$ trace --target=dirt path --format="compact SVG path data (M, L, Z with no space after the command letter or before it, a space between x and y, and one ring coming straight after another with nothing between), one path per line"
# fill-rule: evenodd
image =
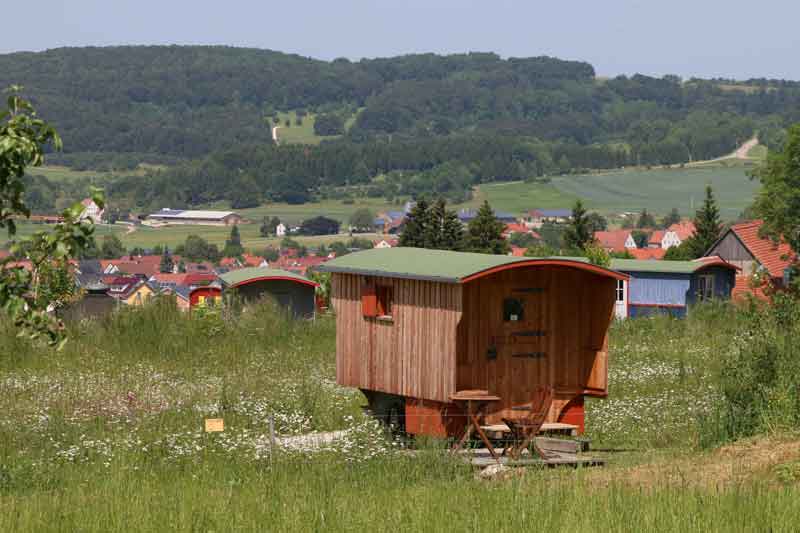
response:
M746 160L750 160L754 159L747 155L751 149L758 145L759 141L757 137L753 137L744 143L733 152L729 154L716 158L708 160L690 162L685 166L700 166L720 161L733 159Z

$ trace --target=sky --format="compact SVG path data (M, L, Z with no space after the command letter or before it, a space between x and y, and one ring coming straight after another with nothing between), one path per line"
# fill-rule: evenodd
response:
M800 79L800 33L796 28L800 15L800 1L791 0L565 0L545 2L534 0L192 0L40 0L34 4L17 2L15 23L5 24L0 35L0 53L41 50L65 46L100 46L130 44L215 44L272 49L321 59L379 57L421 52L456 53L472 51L495 52L506 58L544 55L591 62L600 76L634 73L744 79L754 77Z

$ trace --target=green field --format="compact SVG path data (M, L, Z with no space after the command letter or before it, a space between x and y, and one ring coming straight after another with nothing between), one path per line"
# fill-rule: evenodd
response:
M284 144L309 144L314 145L318 144L324 140L329 140L339 138L339 135L327 136L319 136L314 133L315 113L309 113L303 117L302 124L297 126L296 121L297 116L295 111L277 113L280 120L278 132L278 142ZM354 114L345 121L345 130L349 129L355 121L357 115ZM290 121L291 126L285 126L286 120Z
M43 176L53 181L73 180L83 178L111 178L115 173L109 172L92 170L82 171L74 170L68 167L53 165L46 165L39 167L33 167L28 169L29 174ZM128 170L120 172L126 176L141 176L151 170L156 170L164 167L157 165L141 164L134 170Z
M9 323L0 320L0 452L0 527L4 531L446 531L526 531L535 528L550 531L795 531L800 510L800 442L795 434L775 429L772 434L717 448L700 447L701 435L718 396L717 377L721 358L743 342L741 317L729 310L710 308L681 321L665 318L630 320L611 330L610 398L587 404L587 425L593 454L609 461L603 468L516 469L490 480L477 479L475 469L445 452L444 442L420 439L407 445L391 438L359 408L365 401L358 391L335 384L335 323L332 317L291 323L268 307L253 308L229 321L214 315L182 314L164 302L125 311L107 320L70 325L70 342L58 353L16 335ZM201 429L206 418L224 418L224 432L207 434ZM270 444L269 418L275 421L276 447Z
M732 219L739 215L752 201L759 186L758 181L748 178L745 167L715 167L654 170L647 171L641 170L624 171L606 174L557 177L553 179L553 186L566 196L580 196L589 207L605 213L635 211L645 208L654 213L663 214L675 207L685 216L691 216L703 201L705 185L710 184L713 188L723 218ZM518 185L521 195L526 186Z
M95 234L99 244L104 235L114 233L119 237L125 247L129 250L135 247L151 248L157 245L165 245L171 248L183 243L188 235L198 235L222 249L232 230L228 227L206 226L170 226L156 229L140 226L134 232L128 233L125 227L119 226L98 225L95 229ZM251 252L260 253L267 246L278 247L281 239L275 238L264 238L260 236L259 231L260 224L244 224L239 227L243 246ZM293 236L293 238L305 246L312 247L322 244L329 244L335 241L346 241L351 238L348 234L322 236ZM34 224L26 222L19 222L17 237L23 238L38 230L49 229L47 225ZM372 240L378 238L378 234L358 234L357 237L364 238ZM0 236L0 247L8 241L7 235L3 232Z

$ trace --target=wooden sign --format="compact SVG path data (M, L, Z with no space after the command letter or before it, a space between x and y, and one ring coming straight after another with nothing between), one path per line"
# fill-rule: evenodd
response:
M222 432L224 429L224 420L220 418L218 419L205 419L205 432Z

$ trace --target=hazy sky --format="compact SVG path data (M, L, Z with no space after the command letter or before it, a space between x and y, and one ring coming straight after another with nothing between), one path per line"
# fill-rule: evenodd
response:
M273 49L322 59L376 57L421 52L494 51L505 57L545 55L590 61L600 75L641 72L654 75L677 74L682 76L769 77L800 79L800 31L796 30L800 14L799 0L565 0L545 2L533 0L223 0L42 0L34 3L14 2L15 21L4 24L0 37L0 52L44 49L63 46L134 44L221 44ZM10 13L4 6L4 18Z

